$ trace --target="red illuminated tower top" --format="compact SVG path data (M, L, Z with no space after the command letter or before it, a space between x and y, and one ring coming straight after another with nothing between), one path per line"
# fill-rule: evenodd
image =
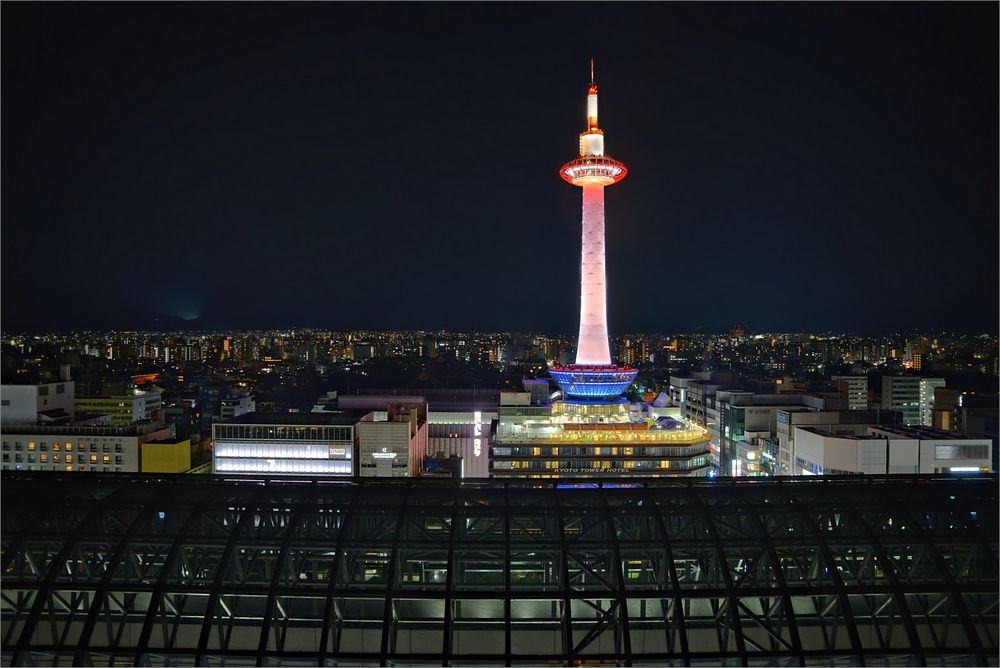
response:
M598 88L594 76L594 62L591 58L590 67L590 80L587 99L587 129L580 134L579 145L580 157L565 164L560 171L562 178L573 185L582 186L589 184L606 186L611 185L625 178L628 170L624 164L605 154L604 135L598 124Z

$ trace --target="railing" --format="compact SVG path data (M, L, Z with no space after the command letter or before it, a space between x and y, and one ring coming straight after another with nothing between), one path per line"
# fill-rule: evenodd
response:
M904 481L910 484L951 485L998 483L998 473L965 474L829 475L742 477L735 478L723 476L711 478L695 477L656 478L646 479L636 477L620 478L618 482L627 481L631 486L652 487L720 487L783 485L871 485L898 484ZM299 478L284 476L250 475L229 476L216 474L204 475L183 477L183 484L294 485L325 486L329 485L367 487L460 487L478 488L557 487L561 481L542 482L533 480L475 478L453 479L427 478L332 478L303 476ZM57 484L101 484L110 480L121 484L154 482L171 483L178 482L176 476L128 472L118 473L91 472L86 474L40 471L3 471L0 475L4 480L29 480ZM610 478L592 482L596 487L615 483L615 479Z
M70 426L23 424L3 424L0 428L0 433L6 436L33 435L99 436L127 436L142 435L167 428L167 426L150 421L146 423L137 423L119 426Z

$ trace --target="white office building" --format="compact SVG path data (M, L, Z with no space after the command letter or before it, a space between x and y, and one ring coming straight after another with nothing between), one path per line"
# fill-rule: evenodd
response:
M75 414L75 402L74 383L70 380L62 380L57 382L29 384L8 384L0 385L0 421L6 423L31 424L55 421L72 421Z
M826 427L796 427L795 431L796 475L867 474L918 474L978 472L991 470L991 439L966 438L937 430L902 427L869 427L860 435L835 435Z
M339 412L335 413L284 413L272 414L248 413L229 422L213 424L213 471L220 474L312 475L317 476L350 477L354 474L355 425L360 417L356 413Z

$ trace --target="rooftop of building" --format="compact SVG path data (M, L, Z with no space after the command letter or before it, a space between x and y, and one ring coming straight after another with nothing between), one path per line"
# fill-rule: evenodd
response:
M75 425L6 424L0 424L0 433L14 435L54 435L77 436L138 436L169 428L151 420L145 420L117 426L105 425L89 426Z
M359 410L346 409L327 412L283 412L261 411L249 412L215 424L240 425L285 425L308 426L354 425L372 411L366 410Z
M798 429L825 436L831 436L848 440L866 440L890 438L922 440L984 440L990 437L981 435L964 434L957 432L944 431L926 427L911 427L899 425L868 425L865 435L835 434L834 428L848 426L844 424L838 425L793 425Z
M156 439L145 441L145 444L160 445L177 445L185 443L190 443L190 438L171 437L171 438Z
M923 426L884 425L870 427L881 432L898 436L901 438L906 438L926 440L967 440L971 438L980 438L973 436L967 435L957 432L946 431Z

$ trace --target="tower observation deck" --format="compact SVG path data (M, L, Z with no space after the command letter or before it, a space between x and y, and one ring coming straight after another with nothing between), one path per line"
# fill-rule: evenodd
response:
M598 87L594 79L594 64L591 60L591 76L587 98L587 128L579 137L579 157L568 162L560 169L560 175L567 182L582 188L583 200L582 215L581 294L580 322L576 363L567 367L549 369L550 373L568 397L573 398L602 400L619 396L630 386L637 373L635 369L611 364L607 323L607 292L606 285L604 188L621 181L628 173L627 166L605 154L604 133L598 125Z

